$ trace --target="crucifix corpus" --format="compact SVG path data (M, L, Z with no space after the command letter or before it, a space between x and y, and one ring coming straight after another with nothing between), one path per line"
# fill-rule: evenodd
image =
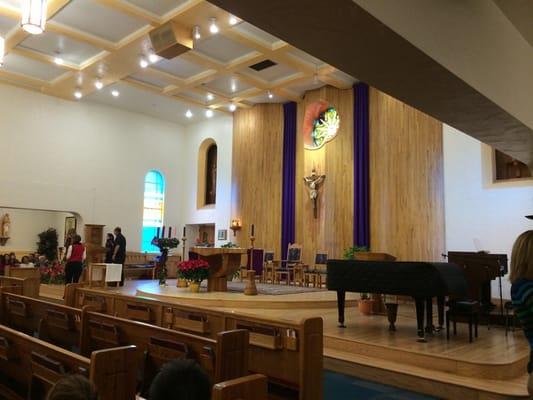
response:
M310 198L313 203L313 211L314 217L316 220L318 213L318 206L317 208L318 200L318 193L319 185L322 184L326 177L325 175L318 175L315 168L313 168L311 175L307 176L303 178L309 193Z

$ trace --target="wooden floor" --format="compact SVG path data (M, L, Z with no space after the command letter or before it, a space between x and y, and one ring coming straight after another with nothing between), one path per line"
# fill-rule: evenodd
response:
M448 399L508 399L527 398L526 385L527 379L526 366L529 355L529 346L520 330L505 335L504 328L480 326L478 339L472 345L468 341L468 330L466 324L458 324L458 335L447 342L445 332L429 337L427 343L416 342L416 324L414 308L410 303L400 304L396 333L389 333L386 316L362 316L353 305L346 309L346 328L339 328L337 324L337 310L329 304L331 293L312 293L270 296L246 296L235 293L218 293L215 297L219 300L218 307L212 304L208 307L276 319L286 319L299 320L303 317L320 316L324 319L324 345L325 367L335 371ZM136 296L139 287L145 287L147 281L128 281L123 288L114 289L124 294ZM62 288L41 284L41 295L58 299L62 298ZM268 306L268 297L275 297L275 302L283 302L285 296L289 306L293 301L298 307L272 308ZM191 304L202 303L209 294L203 293L186 297ZM235 305L229 308L220 306L229 304ZM183 297L175 301L184 303ZM165 296L165 301L171 300L170 296ZM244 302L256 304L251 307ZM259 309L257 304L266 307Z

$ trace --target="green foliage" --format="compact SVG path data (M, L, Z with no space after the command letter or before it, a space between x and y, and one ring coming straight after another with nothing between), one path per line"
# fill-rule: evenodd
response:
M352 247L345 249L343 256L344 259L349 260L354 260L357 258L356 255L359 252L367 252L370 250L365 246L352 246Z
M225 244L220 246L222 248L237 248L238 246L239 245L232 243L231 241Z
M37 250L38 254L44 255L48 261L54 261L57 259L58 243L58 236L57 232L54 228L50 228L38 234L39 240L37 243L38 248Z

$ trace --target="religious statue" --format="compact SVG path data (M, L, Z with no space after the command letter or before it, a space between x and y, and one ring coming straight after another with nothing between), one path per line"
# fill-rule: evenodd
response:
M2 219L1 226L1 236L5 238L9 237L10 225L10 219L9 214L6 213L3 217Z
M326 176L324 175L318 175L315 168L313 168L311 175L307 176L303 178L309 192L310 199L313 203L313 211L314 217L316 220L318 213L318 206L317 208L318 200L318 193L319 185L325 180Z

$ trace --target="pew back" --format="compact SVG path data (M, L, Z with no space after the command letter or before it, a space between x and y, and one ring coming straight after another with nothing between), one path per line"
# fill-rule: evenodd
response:
M37 298L39 295L40 282L40 278L18 278L14 277L0 276L0 287L20 287L22 291L25 296Z
M256 374L219 383L214 385L212 392L212 400L268 400L267 376Z
M41 275L39 268L35 267L31 268L24 268L9 266L5 266L4 275L8 277L23 278L36 278L40 279Z

